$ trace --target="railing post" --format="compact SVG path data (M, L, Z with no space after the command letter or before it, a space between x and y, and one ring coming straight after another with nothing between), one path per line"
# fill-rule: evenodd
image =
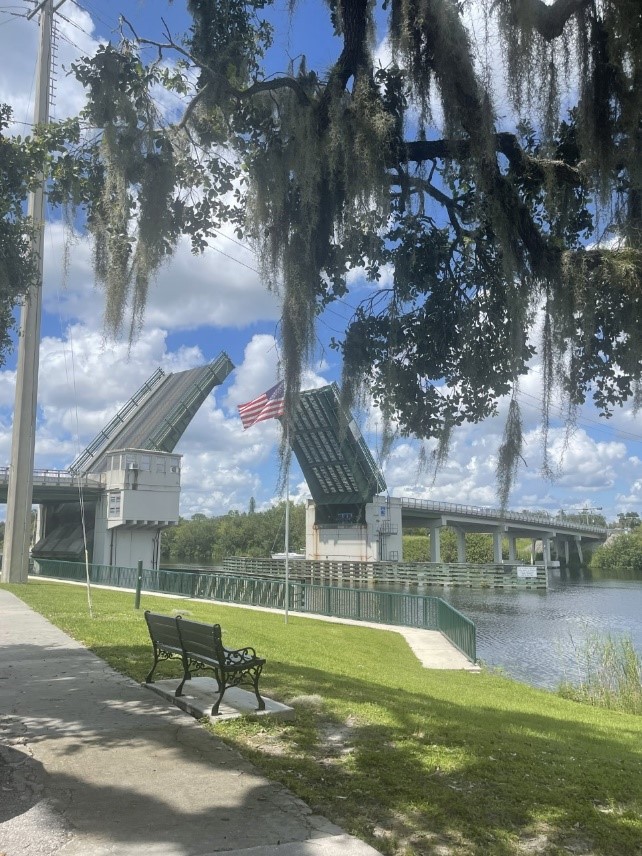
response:
M135 597L135 601L134 608L139 610L140 606L142 583L143 571L142 564L143 566L142 560L139 560L137 564L137 575Z

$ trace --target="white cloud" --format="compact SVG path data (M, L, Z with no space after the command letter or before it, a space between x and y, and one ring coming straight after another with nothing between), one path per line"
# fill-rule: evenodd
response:
M13 16L3 20L3 25L0 29L0 54L2 58L2 73L0 77L0 101L11 105L14 110L14 119L19 125L16 132L25 134L24 122L28 125L33 121L33 103L35 84L35 70L39 36L38 15L27 22L26 17ZM70 72L71 63L83 55L93 55L100 43L95 34L95 27L90 14L74 4L70 3L55 17L57 33L54 38L56 60L53 66L53 100L51 115L53 119L62 119L77 114L84 104L84 89ZM25 12L30 8L25 4Z
M231 257L223 256L212 247L197 257L190 252L188 240L184 239L180 243L171 261L166 264L150 287L145 318L145 327L186 330L207 326L241 329L258 322L275 321L281 316L278 298L264 286L257 273L238 263L244 251L235 245L225 245L225 250ZM43 298L45 310L66 319L78 319L93 327L102 325L104 296L93 275L91 241L85 236L67 236L61 222L48 225L45 250L45 285ZM65 270L65 244L68 240L68 266ZM246 262L251 265L255 262L249 253L245 252Z

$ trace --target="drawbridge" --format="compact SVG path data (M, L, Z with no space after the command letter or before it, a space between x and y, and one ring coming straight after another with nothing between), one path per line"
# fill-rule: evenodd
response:
M235 367L227 354L223 351L213 362L207 365L177 373L165 374L160 368L151 376L69 467L69 471L74 474L98 473L104 471L109 454L120 449L138 449L152 451L172 452L190 422L213 388L224 381Z
M487 533L492 535L495 562L501 563L503 538L508 539L509 561L516 562L516 538L529 538L542 541L546 560L550 561L551 544L568 559L570 544L574 544L581 557L581 541L603 541L606 534L604 528L533 513L524 513L387 495L385 480L350 413L342 405L338 388L332 385L302 392L294 422L292 447L314 501L308 505L306 529L306 554L308 558L323 560L352 561L400 560L403 554L402 535L404 526L423 529L430 533L431 562L440 562L440 530L446 526L453 527L457 537L458 562L466 562L466 533Z
M360 507L372 500L374 496L386 490L385 480L358 428L350 413L342 406L338 386L334 383L317 389L307 390L301 393L294 421L294 433L292 449L300 466L313 499L320 506L345 506Z
M159 367L90 443L65 472L41 471L34 473L33 500L40 504L38 539L32 551L34 558L79 558L84 550L82 522L80 518L80 498L90 512L86 517L86 528L95 562L97 551L110 563L118 555L116 526L122 530L120 561L126 564L133 560L133 552L141 557L150 551L151 561L157 562L158 531L178 519L178 498L180 490L180 457L171 455L184 432L211 391L228 377L234 366L226 353L222 352L209 364L181 372L167 374ZM0 472L0 500L8 480L8 473ZM122 475L114 471L114 466L125 469ZM168 499L164 505L159 496ZM170 510L167 503L176 503Z

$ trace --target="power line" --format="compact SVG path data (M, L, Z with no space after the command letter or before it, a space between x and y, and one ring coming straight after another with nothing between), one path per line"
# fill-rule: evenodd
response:
M59 12L58 11L57 16L63 20L67 23L74 27L84 34L88 36L89 38L93 38L93 35L86 30L80 25L76 22Z
M104 18L96 9L91 10L84 6L77 0L70 0L76 7L85 12L93 19L97 19L99 21L112 32L118 29L118 26Z
M603 431L611 435L619 435L621 439L630 442L642 443L642 435L637 435L631 432L621 429L613 427L595 420L591 420L590 417L581 417L576 420L576 424L581 427L597 431ZM532 394L519 392L517 396L518 400L525 396L537 403L532 403L529 401L521 401L525 406L535 408L543 405L543 401ZM561 419L566 415L564 409L561 405L553 405L551 409L555 411Z
M208 242L207 245L209 248L219 253L227 258L248 269L260 276L261 274L259 270L249 265L235 257L229 254L212 244Z

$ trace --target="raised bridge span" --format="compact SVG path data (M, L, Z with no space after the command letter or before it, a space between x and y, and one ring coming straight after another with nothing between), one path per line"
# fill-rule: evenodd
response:
M566 517L404 497L395 498L388 495L385 480L350 413L344 408L335 383L325 387L303 391L297 409L292 447L316 505L311 531L323 546L306 546L306 553L333 554L339 559L346 540L353 540L352 554L343 558L366 557L393 560L402 558L401 531L411 528L424 528L430 535L431 562L441 562L440 533L443 527L453 527L457 538L458 561L465 562L467 532L487 533L493 536L495 562L502 563L503 541L508 538L509 561L517 561L516 538L531 538L533 556L536 540L543 544L544 561L552 559L551 548L567 560L571 544L582 558L582 543L604 541L608 532L602 527L568 521ZM234 366L224 352L208 365L166 376L159 368L66 470L35 470L33 481L33 503L78 503L82 490L83 500L98 500L108 487L106 464L113 450L133 449L171 452L195 413L213 388L223 382ZM9 474L8 468L0 468L0 502L6 502ZM396 506L393 519L387 505Z

